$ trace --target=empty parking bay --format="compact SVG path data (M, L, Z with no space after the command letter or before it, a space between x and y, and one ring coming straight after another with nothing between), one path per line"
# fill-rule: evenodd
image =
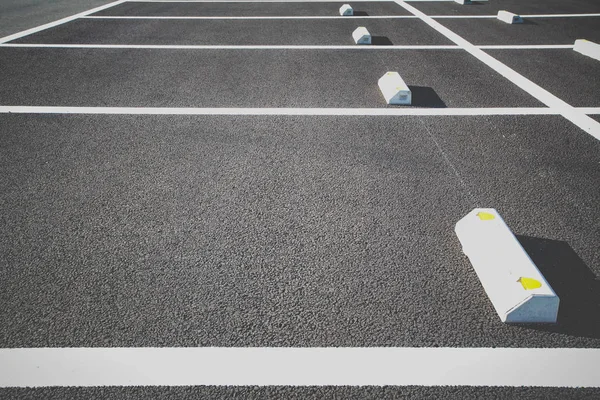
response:
M600 16L596 17L554 18L525 18L525 24L507 24L495 19L472 19L467 21L463 19L438 19L441 24L476 45L523 45L527 44L536 45L572 45L576 39L584 38L591 41L600 42Z
M0 347L177 346L313 346L600 347L600 328L591 277L599 272L594 260L598 235L595 216L600 210L588 183L598 174L599 143L560 117L309 117L1 115L0 205L4 221L0 228L0 247L2 255ZM556 291L561 291L561 325L554 327L505 326L496 316L454 234L454 223L463 215L480 204L495 204L540 266L549 270Z
M387 107L376 81L387 71L398 70L413 91L413 107L498 107L543 106L538 101L503 77L485 68L479 61L460 50L236 50L76 49L2 48L0 52L0 67L4 72L0 77L0 103L4 105L180 107Z
M504 0L500 1L489 1L481 2L473 1L473 4L467 5L462 5L452 1L446 1L436 2L437 1L412 2L408 3L428 15L496 15L499 10L507 10L514 13L521 14L559 14L596 13L600 13L600 2L593 0L574 0L570 1L556 0L531 0L527 1L515 0Z
M339 9L344 2L324 2L184 2L127 2L98 12L92 15L99 16L339 16ZM399 15L410 15L407 11L393 1L375 1L371 2L351 2L356 16Z
M600 107L600 79L600 62L569 49L553 49L549 50L537 49L535 50L484 50L494 57L507 65L573 106L586 107Z
M418 19L361 19L261 20L254 19L246 20L133 20L125 19L113 20L81 19L19 39L12 43L135 44L172 45L353 45L352 32L359 26L365 26L373 37L373 45L452 45L452 42Z

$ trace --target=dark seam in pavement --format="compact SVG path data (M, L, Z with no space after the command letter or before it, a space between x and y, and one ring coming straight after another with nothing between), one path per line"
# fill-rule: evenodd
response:
M472 194L467 185L460 175L458 171L454 165L450 160L439 144L435 137L429 129L421 117L418 117L419 122L423 125L428 134L431 139L435 144L437 148L442 155L446 163L450 166L454 173L461 183L469 196L472 202L473 207L478 207L480 203L479 203L477 198Z

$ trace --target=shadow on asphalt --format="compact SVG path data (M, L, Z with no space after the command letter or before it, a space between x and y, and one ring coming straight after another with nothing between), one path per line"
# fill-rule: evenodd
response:
M353 16L369 16L369 14L367 12L363 11L353 11Z
M371 44L374 45L393 45L393 44L389 38L384 36L372 36L371 40Z
M436 108L446 108L447 106L444 102L431 87L414 86L408 85L411 92L412 99L411 100L411 105L415 107Z
M516 235L516 237L560 299L558 318L558 323L554 325L534 324L522 325L528 328L550 332L560 333L579 337L600 338L600 281L595 275L579 257L567 242L540 238Z
M538 25L538 24L530 19L526 19L524 18L522 23L520 24L523 25Z

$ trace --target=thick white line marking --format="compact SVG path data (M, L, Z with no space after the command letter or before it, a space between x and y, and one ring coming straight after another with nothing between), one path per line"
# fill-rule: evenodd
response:
M459 115L466 116L489 115L560 115L557 111L544 107L534 108L178 108L156 107L63 107L41 106L0 106L0 113L51 114L122 114L145 115L304 115L315 116L319 115L336 116L400 116L404 115L429 116L446 116Z
M578 109L587 114L600 114L600 107L580 107Z
M452 348L211 348L25 348L0 350L0 387L97 386L261 385L319 386L326 385L397 385L440 386L444 385L479 386L600 387L600 349Z
M216 50L220 49L227 50L280 50L284 49L301 50L463 50L460 46L452 45L375 45L367 46L345 45L146 45L124 44L46 44L24 43L7 43L5 44L0 44L0 48L67 48L90 49L159 49L182 50ZM528 49L572 49L575 45L481 45L475 47L482 49L492 49L496 50L509 49L525 50Z
M165 20L248 20L256 19L261 20L272 20L315 19L412 19L419 18L414 15L388 15L384 16L85 16L80 18L89 19L131 19L152 20L154 19ZM436 19L496 19L498 15L441 15L429 17ZM574 17L600 17L600 14L547 14L541 15L520 15L525 18Z
M300 50L410 50L447 50L449 49L460 50L460 47L453 45L371 45L367 46L347 45L141 45L87 44L39 44L17 43L7 43L5 44L0 44L0 47L11 48L68 48L91 49L162 49L185 50L195 49L198 50L234 50L238 49L243 50L279 50L283 49Z
M568 45L480 45L475 47L482 49L521 49L519 50L528 49L571 49L575 46L572 44Z
M106 19L110 20L115 19L129 19L134 20L138 19L143 20L271 20L320 19L342 19L346 20L351 19L417 19L418 17L411 15L396 15L394 16L86 16L81 18L90 19Z
M230 2L239 3L335 3L348 2L348 0L125 0L128 2L151 3L232 3ZM394 0L361 0L364 1L386 2L390 2ZM453 0L426 0L429 1L455 1ZM423 0L411 0L414 1L425 1Z
M485 64L546 105L554 110L559 111L561 115L600 141L600 123L591 118L533 82L509 67L502 63L441 24L409 4L402 0L395 0L395 2L413 14L421 18L421 20L442 34Z
M600 13L591 13L587 14L532 14L528 15L522 14L521 17L526 18L560 18L583 17L599 17ZM480 18L487 19L493 19L497 18L497 15L434 15L429 15L430 18L437 19L476 19Z
M33 28L0 38L0 44L26 36L47 29L69 22L81 17L112 7L125 2L126 0L119 0L114 2L80 13L46 24Z
M43 44L21 43L8 43L4 44L0 44L0 48L67 48L90 49L156 49L185 50L278 50L286 49L299 50L463 50L460 46L452 45L375 45L367 46L345 45L146 45L124 44ZM496 50L509 49L572 49L574 45L482 45L476 47L482 49L492 49Z
M581 14L533 14L529 15L525 14L520 16L526 18L560 18L581 17L599 17L600 13L590 13L586 14L585 13Z

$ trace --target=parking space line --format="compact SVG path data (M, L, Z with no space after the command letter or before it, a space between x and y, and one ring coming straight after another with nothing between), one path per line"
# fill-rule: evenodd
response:
M17 39L63 24L93 13L110 8L123 3L128 0L119 0L114 2L95 8L49 23L42 25L26 30L7 36L0 38L0 44L8 42Z
M591 13L587 14L520 14L521 17L526 18L557 18L596 17L600 17L600 13ZM429 18L440 19L475 19L479 18L488 19L493 19L497 18L497 15L430 15Z
M354 16L100 16L89 15L80 17L84 19L150 19L177 20L197 19L198 20L225 20L266 19L280 20L307 19L346 19L417 19L418 17L414 15ZM525 18L549 18L553 17L558 18L583 17L600 17L600 13L592 14L550 14L520 15ZM432 15L431 18L438 19L496 19L498 15Z
M583 112L587 114L600 114L600 107L580 107L579 109Z
M127 2L152 3L345 3L349 0L124 0ZM362 0L360 1L375 2L391 2L394 0ZM455 1L453 0L427 0L430 1ZM423 1L421 0L410 0L413 1Z
M5 44L0 44L0 48L70 48L93 49L161 49L184 50L253 50L287 50L291 49L300 50L406 50L461 50L460 46L450 45L373 45L367 46L345 45L146 45L112 44L43 44L21 43L9 43Z
M86 16L81 19L134 19L151 20L155 19L166 20L264 20L284 20L307 19L342 19L346 20L353 19L417 19L418 17L411 15L393 15L391 16Z
M492 49L496 50L507 49L521 49L519 50L526 49L572 49L575 45L477 45L476 47L480 49Z
M388 50L465 50L461 47L456 45L373 45L367 46L345 45L159 45L125 44L53 44L21 43L7 43L0 44L0 48L69 48L92 49L157 49L180 50L289 50ZM480 45L475 47L481 49L506 50L543 49L572 49L574 45Z
M427 24L485 64L534 97L549 107L557 111L564 117L598 140L600 140L600 123L554 95L527 78L496 59L468 41L444 26L429 16L402 0L395 0L395 2L413 14L420 17L422 21Z
M475 386L600 387L600 349L554 348L429 348L425 347L319 348L251 347L229 348L225 347L163 348L32 348L0 349L0 387L101 386L136 386L251 385L320 386L329 385L360 386L364 385Z
M143 115L303 115L316 116L320 115L331 116L451 116L504 115L559 115L559 112L550 108L540 107L506 108L378 108L250 108L222 107L218 108L152 107L65 107L43 106L0 106L0 114L14 113L37 114L120 114Z

